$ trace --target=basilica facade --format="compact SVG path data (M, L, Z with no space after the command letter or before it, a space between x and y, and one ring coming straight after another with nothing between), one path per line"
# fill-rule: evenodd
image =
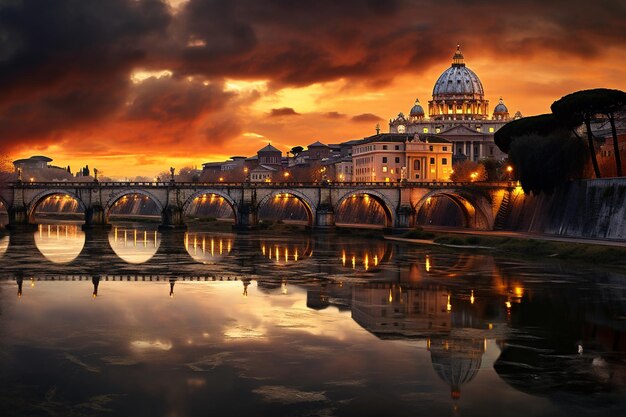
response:
M523 117L518 111L512 118L501 97L492 114L489 113L489 102L485 97L483 86L478 76L466 65L459 44L452 60L452 65L441 74L433 88L432 100L428 101L428 117L418 98L406 117L402 112L389 122L389 132L402 134L437 135L452 143L453 153L453 160L457 162L465 160L477 161L484 158L503 159L507 156L499 150L494 142L494 133L511 119Z

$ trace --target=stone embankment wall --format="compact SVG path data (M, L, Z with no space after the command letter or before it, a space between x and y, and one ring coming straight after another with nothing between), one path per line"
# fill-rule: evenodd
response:
M504 230L545 233L567 236L626 240L626 178L599 179L575 181L560 189L550 196L544 195L534 196L516 192L511 194L508 213L503 225Z

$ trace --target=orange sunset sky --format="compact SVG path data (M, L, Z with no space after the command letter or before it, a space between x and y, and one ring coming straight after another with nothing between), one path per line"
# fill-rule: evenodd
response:
M406 115L417 97L425 108L438 77L448 66L459 41L468 67L479 75L492 110L501 95L512 114L519 109L524 116L548 112L551 102L572 91L598 87L626 89L626 29L626 3L620 0L495 2L485 0L439 1L326 0L302 2L283 0L172 0L168 1L146 0L24 0L0 2L0 144L10 160L42 153L54 159L54 164L77 168L86 164L113 178L156 175L171 166L179 168L238 155L248 156L269 142L283 150L313 142L336 143L373 134L377 122L386 132L388 120L403 111Z

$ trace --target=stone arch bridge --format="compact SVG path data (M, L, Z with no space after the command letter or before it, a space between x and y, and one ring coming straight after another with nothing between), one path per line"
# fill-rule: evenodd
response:
M85 227L107 226L110 210L118 200L130 195L142 195L153 200L161 212L163 228L184 228L185 217L196 198L211 195L223 198L232 207L236 228L244 229L253 228L257 225L259 208L274 198L289 197L298 199L306 209L309 226L314 229L329 229L335 226L334 215L347 199L365 195L379 203L385 212L385 228L392 229L410 228L415 226L416 213L433 198L443 196L450 199L462 210L464 227L480 229L493 229L497 219L508 209L508 197L517 185L513 182L470 182L377 183L373 182L360 183L348 182L327 184L313 183L193 183L176 182L15 182L0 190L0 202L7 210L9 217L9 227L33 224L36 208L47 198L54 195L68 196L76 200L80 209L85 215Z

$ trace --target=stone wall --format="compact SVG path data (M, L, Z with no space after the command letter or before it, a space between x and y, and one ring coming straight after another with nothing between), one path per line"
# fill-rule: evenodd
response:
M525 195L520 192L514 192L511 196L508 214L504 223L504 230L545 233L565 236L599 238L626 240L626 178L610 178L606 179L581 180L570 183L550 196L544 195L537 196Z

